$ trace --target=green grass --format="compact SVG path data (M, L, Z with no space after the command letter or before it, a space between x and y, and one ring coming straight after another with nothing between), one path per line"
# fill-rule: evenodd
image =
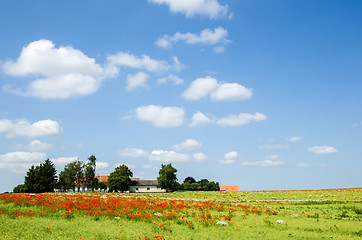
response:
M143 198L147 197L159 203L167 202L171 199L211 200L219 204L217 208L204 209L197 207L198 201L184 201L190 206L179 211L165 207L160 213L160 217L144 218L133 218L115 215L89 215L78 212L74 212L67 214L60 210L50 210L42 204L37 204L5 202L0 198L0 239L362 239L362 189L334 189L336 190L292 191L268 191L236 192L231 193L221 192L177 192L169 194L106 194L107 197L124 196L139 196ZM9 212L32 212L36 215L23 215L9 214ZM218 221L223 221L227 225L217 225ZM97 197L96 193L88 198Z

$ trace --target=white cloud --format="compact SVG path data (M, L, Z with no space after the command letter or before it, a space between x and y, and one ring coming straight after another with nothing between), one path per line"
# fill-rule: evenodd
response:
M262 161L258 161L250 162L246 161L241 164L244 166L259 166L264 167L275 166L279 166L285 164L285 162L280 160L277 160L275 161L267 159L267 160Z
M292 142L297 142L301 140L302 138L298 136L293 136L295 137L291 137L287 139L287 141Z
M141 158L147 157L149 154L149 153L141 149L135 148L125 148L127 149L120 150L118 153L119 156L124 157Z
M159 4L164 4L168 5L171 12L176 13L183 13L187 17L191 17L199 15L202 16L206 16L210 18L210 19L214 19L219 18L225 16L228 12L228 5L222 5L216 0L148 0L149 2Z
M190 100L199 100L204 97L206 96L212 91L218 87L218 84L216 79L209 76L208 76L204 78L199 78L193 81L190 85L188 89L182 93L182 95L185 99Z
M339 150L333 147L329 146L312 146L314 147L309 147L308 149L309 151L314 153L317 154L335 154L339 152Z
M212 100L216 101L231 100L243 100L251 98L253 94L252 95L252 90L245 87L239 84L235 83L224 83L219 86L216 90L212 92L210 96Z
M176 72L182 71L181 70L184 68L184 64L181 62L179 60L177 56L173 56L172 59L174 63L173 62L173 67Z
M23 48L20 55L16 61L9 61L4 64L3 67L5 73L12 76L34 76L39 77L30 83L25 91L21 90L12 90L10 86L6 86L3 90L27 96L31 96L46 99L64 99L72 97L82 96L91 94L97 91L101 85L102 81L105 77L103 69L99 64L96 64L94 59L90 58L80 51L70 46L55 48L55 45L49 40L42 39L42 40L32 42Z
M116 76L119 72L120 71L119 67L126 67L138 69L142 69L146 70L150 72L160 72L169 70L171 68L169 64L167 62L160 60L156 60L151 58L147 55L144 54L139 57L128 53L120 52L119 53L115 55L111 55L107 57L107 70L111 76Z
M17 145L16 148L30 150L28 151L36 152L43 151L48 149L52 147L52 145L48 143L42 142L38 140L33 140L28 144L24 146L22 145Z
M269 156L265 156L263 161L245 161L241 164L244 166L259 166L263 167L276 166L284 165L286 163L277 155L273 155Z
M232 151L230 152L229 152L224 155L224 159L219 161L219 163L224 164L230 164L234 163L236 158L238 158L238 153L236 151Z
M300 163L296 164L296 167L301 168L305 168L311 166L309 164L303 163Z
M110 165L106 162L96 161L96 169L98 170L107 169L109 166Z
M79 159L79 157L74 156L72 157L61 157L49 159L57 166L63 166L68 165L66 164L76 161L80 160Z
M254 114L245 113L241 113L238 115L230 115L226 117L222 118L217 121L217 125L218 124L222 126L243 126L248 124L252 122L259 122L267 119L267 117L263 114L258 112Z
M33 164L34 166L38 165L45 160L46 160L46 155L45 153L37 152L28 152L18 151L16 152L11 152L1 155L0 156L0 168L4 169L9 170L15 173L20 173L24 174Z
M289 148L289 145L267 145L263 146L260 146L259 149L282 149Z
M179 151L182 150L191 150L202 147L202 144L193 139L188 139L183 142L182 143L173 145L173 147L172 148Z
M199 162L201 162L207 160L208 158L205 154L201 153L194 153L193 156L194 161Z
M133 75L131 74L130 73L127 77L127 90L130 91L134 90L134 89L143 87L147 87L147 86L146 82L149 77L149 75L143 72L139 72Z
M188 88L182 94L183 97L188 100L199 100L209 95L211 100L216 101L235 100L233 101L241 100L245 100L251 98L253 94L251 89L249 89L237 83L220 83L214 78L208 76L204 78L199 78L193 81Z
M217 46L213 48L213 51L217 53L221 53L225 52L225 47L221 46Z
M150 105L148 106L142 106L137 108L136 110L136 114L138 119L143 121L147 121L152 123L157 127L174 127L183 125L185 111L181 108L175 107L166 107L160 106Z
M193 33L187 32L189 33L182 33L178 32L176 33L172 36L165 35L161 38L160 38L156 41L156 45L163 48L170 48L173 43L182 42L183 42L187 44L206 44L211 45L222 44L226 44L230 42L231 41L226 38L228 34L228 32L224 28L220 27L214 29L214 32L210 29L205 29L201 31L199 35Z
M189 125L191 127L201 126L205 126L213 122L214 121L202 113L200 112L196 112L198 113L193 114L192 121Z
M153 161L166 163L179 162L187 162L192 160L192 158L187 154L178 153L174 151L155 150L151 152L151 153L149 156L149 160Z
M183 84L184 80L181 78L177 76L171 74L166 77L161 78L156 81L160 84L162 84L170 82L174 84L175 85L179 85Z
M225 159L234 159L238 157L238 153L236 151L233 151L226 153L224 156Z
M23 136L31 138L51 136L59 135L62 130L58 122L51 120L42 120L35 122L31 124L25 119L18 119L13 121L6 119L0 119L0 133L5 133L7 138L12 138L18 136Z

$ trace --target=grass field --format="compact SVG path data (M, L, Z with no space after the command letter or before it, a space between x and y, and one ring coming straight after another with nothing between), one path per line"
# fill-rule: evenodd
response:
M113 194L104 193L62 194L58 193L42 194L0 194L0 239L362 239L362 189L333 189L329 190L279 191L213 192L182 192L151 194Z

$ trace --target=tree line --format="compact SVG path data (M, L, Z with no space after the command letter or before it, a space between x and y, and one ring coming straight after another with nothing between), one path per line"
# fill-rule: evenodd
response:
M20 184L13 189L13 192L20 193L20 192L33 193L54 192L56 188L60 191L64 191L73 190L73 192L78 191L82 188L86 187L89 192L98 189L111 192L128 191L132 183L131 179L133 175L132 171L124 164L117 167L115 169L109 176L107 182L99 182L95 174L96 168L96 157L92 154L86 163L79 160L73 161L65 166L63 171L61 171L58 177L56 171L54 164L48 159L36 167L32 166L30 168L27 172L24 180L24 184ZM182 184L178 183L176 174L177 170L171 164L162 164L157 178L158 188L165 189L167 192L180 190L191 191L219 191L219 183L213 181L211 182L206 179L202 179L198 182L192 177L187 177Z

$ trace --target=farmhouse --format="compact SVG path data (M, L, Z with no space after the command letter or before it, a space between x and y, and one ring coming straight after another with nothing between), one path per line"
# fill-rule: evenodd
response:
M147 192L151 193L162 192L166 192L166 190L157 187L158 183L158 181L156 180L142 180L139 178L130 178L131 180L131 184L129 190L129 192L133 193L137 192L142 193L147 193ZM97 177L100 183L101 182L103 181L106 182L108 181L108 176L99 176Z
M220 191L239 191L238 186L220 186Z
M138 192L142 193L151 192L166 192L166 190L157 187L158 183L158 181L156 180L141 180L138 178L131 178L131 186L130 184L129 192Z

